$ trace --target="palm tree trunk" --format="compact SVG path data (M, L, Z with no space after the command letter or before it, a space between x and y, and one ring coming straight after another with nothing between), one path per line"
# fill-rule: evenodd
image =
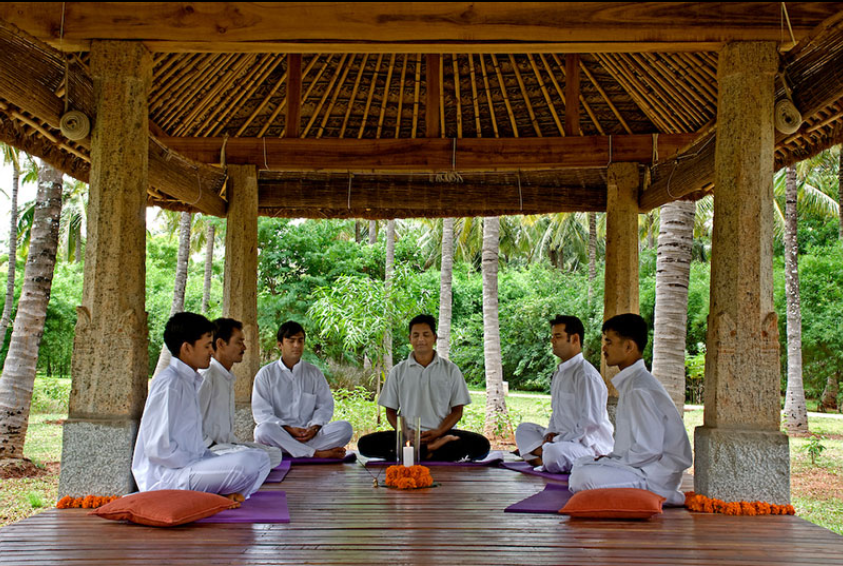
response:
M662 206L660 212L661 218L657 254L656 289L652 373L664 386L682 416L683 415L685 396L685 354L687 330L688 292L692 254L695 203L688 201L675 201Z
M180 217L179 234L179 245L174 289L173 300L170 313L171 316L184 310L184 304L189 256L191 223L191 213L187 212L182 212ZM161 349L159 357L153 376L167 368L171 359L171 354L165 344Z
M378 222L375 220L370 220L369 223L368 237L368 241L369 245L375 245L377 241L378 229Z
M807 411L803 385L801 339L801 310L799 292L797 228L798 223L797 208L797 194L796 169L788 166L786 174L785 247L785 280L787 304L787 388L784 413L785 428L789 432L808 432Z
M484 349L486 382L486 404L484 432L488 436L493 436L499 429L498 424L501 418L506 412L506 406L503 385L498 302L498 271L499 255L500 221L498 217L485 217L483 223L482 270L483 286Z
M82 260L82 237L81 233L77 235L75 240L74 263L79 264Z
M395 239L395 220L392 219L387 222L386 247L385 272L385 296L388 303L391 301L390 292L394 275ZM384 334L384 342L383 371L388 374L393 366L392 337L391 330L391 320L387 319L387 327ZM387 310L392 311L391 305Z
M437 348L438 354L445 359L449 358L452 311L452 291L454 244L454 232L455 218L444 218L443 223L441 254L440 285L440 295Z
M29 252L24 275L24 280L8 353L0 382L0 461L22 459L39 350L49 302L58 246L62 199L62 173L42 162L38 182L37 203L35 208Z
M20 176L20 168L16 159L13 159L12 191L10 205L10 221L8 267L6 296L2 316L0 319L0 348L4 342L7 329L11 322L11 314L14 301L15 280L16 270L17 238L17 204Z
M843 145L841 145L839 149L838 183L838 197L839 231L839 239L843 240Z
M206 229L206 248L204 272L204 284L202 304L202 314L207 315L209 307L211 288L213 261L215 230L215 225L209 222Z
M359 220L355 220L354 223L355 243L360 244L362 240L362 232L361 221Z
M593 283L596 278L596 264L597 242L597 220L596 213L588 213L588 252L589 256L588 277L588 298L591 299L593 295Z

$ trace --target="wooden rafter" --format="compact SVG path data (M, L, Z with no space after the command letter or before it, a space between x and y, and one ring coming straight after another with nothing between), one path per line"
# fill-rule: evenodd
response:
M441 136L440 119L440 100L442 85L440 78L441 58L440 54L429 54L425 56L426 58L426 93L425 116L425 138L437 138Z
M568 136L580 135L579 121L580 80L579 71L580 56L577 54L567 54L565 58L565 75L566 79L565 102L566 109L565 118L565 130Z

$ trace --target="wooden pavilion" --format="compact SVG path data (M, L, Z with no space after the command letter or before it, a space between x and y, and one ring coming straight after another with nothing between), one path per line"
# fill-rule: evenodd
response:
M568 211L607 212L605 316L638 311L637 215L674 200L716 192L704 426L696 430L695 490L718 498L790 501L788 438L779 431L779 343L772 291L772 172L843 141L843 3L237 3L4 3L0 5L0 139L90 183L85 279L75 338L70 416L65 426L61 494L124 493L133 489L129 461L146 393L148 340L144 299L145 206L194 211L227 218L224 314L246 321L247 341L257 343L257 216L386 218L526 214ZM238 416L250 426L249 398L259 359L252 351L238 369ZM93 126L86 136L83 119L69 111L83 112Z

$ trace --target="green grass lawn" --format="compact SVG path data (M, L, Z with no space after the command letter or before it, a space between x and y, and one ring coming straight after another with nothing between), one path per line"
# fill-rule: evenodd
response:
M806 449L810 442L808 436L791 436L792 501L800 517L843 535L843 429L843 419L830 416L810 417L811 432L822 437L820 443L824 448L813 465ZM35 478L10 479L0 482L0 526L22 519L54 505L57 497L59 463L61 455L61 421L67 413L34 413L31 417L24 453L44 470ZM527 421L546 425L550 416L550 398L542 395L525 395L507 396L508 415L496 427L500 435L496 447L503 449L515 448L511 432L519 423ZM369 394L362 389L336 393L335 419L349 419L355 430L354 446L359 435L388 428L383 413L380 425L376 422L377 409ZM471 392L473 403L466 407L460 427L483 433L485 405L485 393ZM42 383L39 377L36 384L36 397L40 399L39 404L52 410L66 408L66 404L51 398L55 395L63 395L64 383L47 383L50 393L37 392ZM695 409L684 413L686 427L692 440L694 428L702 424L703 410Z

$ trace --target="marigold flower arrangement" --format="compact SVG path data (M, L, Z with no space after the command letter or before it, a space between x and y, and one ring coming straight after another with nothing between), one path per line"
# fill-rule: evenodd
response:
M692 491L684 493L686 497L685 505L688 509L695 512L712 513L720 513L730 515L744 515L748 516L763 515L795 515L795 508L791 505L779 505L758 501L747 502L749 501L727 502L696 494Z
M57 502L56 507L60 509L77 508L93 509L98 508L119 498L121 496L103 496L87 495L82 497L74 498L70 496L66 496L62 498Z
M433 480L429 468L420 465L416 465L409 467L398 465L394 465L387 468L386 473L386 486L401 489L415 489L433 486Z

